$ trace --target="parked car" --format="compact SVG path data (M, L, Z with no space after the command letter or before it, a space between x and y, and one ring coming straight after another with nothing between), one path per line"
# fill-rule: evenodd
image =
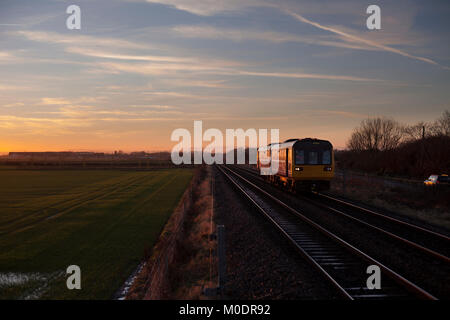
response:
M426 180L424 182L425 185L428 186L433 186L442 184L446 185L450 185L450 177L446 174L442 174L440 175L430 175L430 177Z

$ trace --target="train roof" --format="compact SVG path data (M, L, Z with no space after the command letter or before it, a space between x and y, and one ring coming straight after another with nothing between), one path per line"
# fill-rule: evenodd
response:
M281 143L272 143L266 146L262 147L259 148L258 151L266 151L272 149L283 149L292 147L297 144L297 146L300 146L305 143L312 143L316 142L323 143L328 143L331 148L332 146L330 142L326 140L317 139L313 138L305 138L303 139L288 139Z

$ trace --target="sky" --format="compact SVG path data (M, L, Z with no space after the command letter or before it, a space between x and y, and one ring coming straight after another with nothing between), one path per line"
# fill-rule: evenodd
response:
M0 0L0 152L73 150L80 151L154 151L169 150L177 143L169 140L174 129L183 128L193 131L193 120L202 120L204 129L279 128L281 139L312 137L330 140L336 148L344 148L353 128L368 117L387 116L406 124L434 120L450 107L450 1L377 1L345 0L341 1L281 0ZM81 30L68 30L66 8L73 3L81 7ZM381 30L368 30L366 9L373 3L381 8Z

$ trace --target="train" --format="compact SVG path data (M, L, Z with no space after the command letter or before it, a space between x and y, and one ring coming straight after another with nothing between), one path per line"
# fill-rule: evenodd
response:
M289 139L281 143L274 143L257 149L257 165L258 169L266 168L278 161L278 170L268 175L262 176L271 183L292 191L321 191L328 190L334 176L335 168L335 164L333 146L329 141L312 138L307 138L303 139ZM278 151L278 159L273 155Z

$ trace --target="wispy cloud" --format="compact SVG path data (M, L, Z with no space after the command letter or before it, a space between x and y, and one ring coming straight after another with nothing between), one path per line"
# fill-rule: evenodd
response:
M309 79L336 80L374 82L381 82L384 80L344 75L318 74L310 73L297 73L275 72L266 72L250 71L232 68L221 68L214 66L203 65L169 64L162 64L154 63L150 64L112 63L100 63L100 66L106 69L114 71L133 73L148 75L175 75L181 72L190 72L209 74L233 76L250 76L263 77L286 78Z
M170 97L177 98L202 99L209 99L212 97L210 96L202 96L184 92L166 91L147 91L142 93L145 95L155 96Z
M3 107L9 108L20 107L24 106L25 104L22 102L15 102L17 103L12 103L3 105Z
M209 26L177 26L172 28L172 31L187 38L220 39L225 39L237 42L242 42L250 40L271 42L276 43L294 42L325 46L365 50L379 50L371 46L362 44L350 43L343 41L337 37L323 36L302 36L294 34L269 31L263 31L239 29L235 29L217 28Z
M341 75L314 74L306 73L288 73L266 72L256 72L242 71L238 71L239 74L244 75L263 77L289 78L306 79L311 79L334 80L356 81L371 82L381 82L384 80L378 79L374 79L358 77Z
M308 112L314 114L314 113L324 115L339 116L347 118L358 119L362 119L367 118L367 115L359 113L347 111L337 110L327 110L321 109L323 110L308 110Z
M199 15L212 15L223 12L241 10L250 7L264 6L282 10L287 14L302 22L313 26L322 30L330 32L338 36L343 42L326 40L315 37L304 37L288 34L283 34L272 32L261 32L226 30L221 30L213 28L185 27L175 27L173 30L188 37L223 38L239 41L246 39L265 40L276 42L301 42L335 47L339 47L363 50L376 50L394 53L405 57L438 66L444 69L449 69L449 67L441 65L433 59L408 53L406 51L389 46L380 42L367 39L336 27L327 26L306 18L304 16L292 11L292 5L288 3L282 3L278 6L272 1L235 0L221 2L217 5L208 0L146 0L147 2L164 4L172 6L178 9ZM307 6L306 9L311 11L311 6ZM396 39L403 43L405 39ZM345 3L345 7L348 7L349 3ZM392 42L392 38L388 41Z
M221 68L214 66L209 66L206 64L191 64L169 63L150 63L146 64L142 63L126 63L106 62L102 62L97 65L104 69L112 71L133 73L147 75L175 75L179 72L200 73L217 73L221 71L224 72L228 69Z
M199 80L192 78L173 78L171 79L165 79L161 80L161 84L169 86L178 87L192 87L215 88L235 88L238 86L234 86L226 83L229 81L223 80Z
M35 31L19 31L20 34L33 41L56 43L67 45L65 51L74 54L103 59L125 61L145 61L150 63L108 62L99 62L92 65L88 72L94 74L117 74L125 72L146 75L169 75L192 74L236 76L249 76L283 78L312 79L363 82L379 82L383 80L347 75L321 74L298 72L287 73L283 72L277 72L253 71L245 70L239 62L195 58L189 57L180 57L157 55L141 55L111 52L111 49L141 49L146 46L125 40L87 36L70 36L54 33ZM370 43L359 43L341 44L332 41L316 40L312 38L295 36L290 34L282 34L274 32L260 32L229 30L223 31L213 28L202 29L195 27L177 27L173 30L184 34L201 35L208 37L219 36L237 40L247 38L263 39L275 42L298 41L334 46L349 47L361 49L370 47L380 49ZM99 46L109 47L102 50L95 49ZM95 43L96 48L92 48Z
M49 98L45 97L47 98L42 98L41 103L44 105L65 105L70 104L72 103L68 100L63 98Z
M151 3L155 3L167 5L177 8L179 10L186 11L198 15L207 16L219 13L229 12L246 8L251 7L257 7L266 6L270 5L263 0L223 0L219 1L209 0L145 0L146 2Z
M167 56L151 56L120 54L113 53L102 51L94 50L87 48L71 47L66 48L66 52L78 54L91 57L104 58L102 59L124 60L146 61L161 62L198 62L198 59L192 59L179 57Z
M12 54L11 56L11 53L7 52L4 52L0 51L0 60L8 59L11 58Z
M85 106L85 104L96 104L100 102L105 102L107 99L107 97L101 96L83 96L73 99L58 97L44 97L39 100L41 101L35 105L46 106L66 106L70 105Z
M28 86L14 85L4 84L0 83L0 91L16 91L33 90L38 90L38 88L33 88Z
M126 110L118 109L99 109L93 106L83 105L71 105L62 107L55 111L33 111L32 114L39 114L54 115L59 116L63 118L83 118L92 120L97 119L101 120L105 116L114 116L118 119L126 119L130 116L137 117L145 117L152 114L154 115L171 114L179 114L183 113L182 111L170 109L144 108L136 108L130 107Z
M136 108L161 110L171 110L178 109L177 107L168 105L130 105L129 108Z
M355 43L368 45L384 51L393 53L398 54L405 57L417 60L442 67L443 68L448 68L445 66L443 66L431 59L425 57L417 56L408 53L399 49L394 48L366 39L351 34L340 30L335 27L326 26L308 19L296 13L286 11L286 13L290 15L299 21L313 26L322 30L331 32L342 37L346 40Z
M154 122L159 122L163 123L183 120L186 118L180 117L167 117L129 116L123 117L104 115L101 117L82 115L76 117L61 114L60 117L45 117L5 115L0 115L0 128L10 136L23 136L27 137L35 135L53 137L67 136L72 138L77 137L82 133L88 131L91 138L99 128L99 125L104 124L104 128L108 124L117 124L123 126L124 122L132 126L139 123ZM120 132L121 137L126 134L130 134L131 130L119 131L115 128L103 129L101 136L104 137L106 133L116 133ZM98 150L98 145L94 149Z
M116 38L103 37L83 35L70 35L52 32L36 31L18 31L12 34L20 35L30 40L40 42L60 44L65 44L75 46L87 46L100 47L98 46L107 47L117 48L136 49L147 49L150 47L149 45Z

